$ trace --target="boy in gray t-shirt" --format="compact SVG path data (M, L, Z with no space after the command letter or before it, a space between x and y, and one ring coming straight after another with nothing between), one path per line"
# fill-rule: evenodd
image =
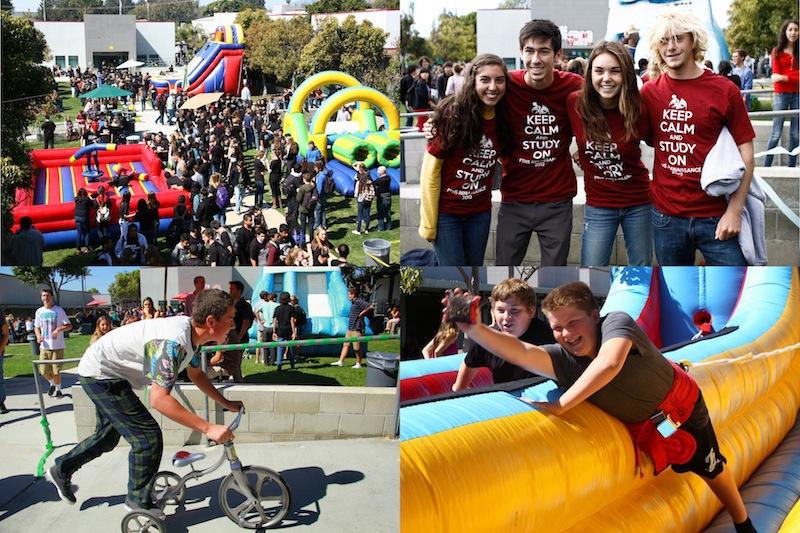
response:
M663 452L665 439L684 441L693 439L696 446L688 460L670 463L676 472L693 472L701 476L721 501L732 517L737 533L755 531L731 473L722 467L726 461L720 452L702 395L694 382L687 374L665 358L646 336L631 317L617 311L600 319L599 310L589 287L579 281L562 286L550 292L541 305L558 344L537 346L523 342L517 338L494 330L484 325L458 322L458 326L474 341L498 356L529 371L555 380L565 391L558 400L550 402L529 402L538 408L558 416L586 400L627 424L631 433L646 436L649 451ZM672 423L670 415L680 411L683 415L674 434L662 439L656 432L655 426L666 420ZM460 315L458 310L450 310L449 305L444 317ZM667 412L665 405L675 406L676 411ZM462 296L461 290L456 290L453 295ZM654 464L660 463L654 455Z

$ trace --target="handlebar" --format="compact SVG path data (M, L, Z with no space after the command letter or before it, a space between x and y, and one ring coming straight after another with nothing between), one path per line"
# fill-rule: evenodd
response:
M240 423L242 416L245 412L245 410L243 406L239 411L236 417L228 427L230 431L235 431L238 427Z

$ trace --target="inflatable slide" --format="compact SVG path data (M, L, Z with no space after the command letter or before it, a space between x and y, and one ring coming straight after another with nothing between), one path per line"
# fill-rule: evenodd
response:
M138 199L145 198L149 192L155 193L160 203L161 230L165 232L180 194L189 195L185 191L169 190L163 174L162 162L152 150L143 144L118 145L95 145L93 150L97 156L102 176L98 179L88 178L87 157L92 153L84 154L89 147L33 150L31 156L33 171L32 185L30 189L16 189L16 206L12 211L14 219L13 231L18 230L20 218L30 216L35 227L44 234L46 247L59 247L76 243L77 232L74 217L74 198L81 187L93 194L102 185L111 199L112 223L118 223L119 207L122 194L128 189L131 193L131 207L133 213ZM118 164L132 172L132 178L127 187L114 187L108 183L115 177Z
M309 141L313 141L328 162L327 167L332 173L337 190L345 196L353 196L355 171L352 165L361 161L369 169L373 180L378 179L377 166L385 166L392 181L391 189L393 194L399 194L401 157L399 137L399 114L395 106L385 95L374 89L362 86L358 80L346 73L335 71L323 71L308 78L294 91L283 119L283 132L293 136L298 143L301 157L305 157ZM342 90L332 93L315 112L309 124L303 111L306 99L318 88L332 85L344 86ZM353 102L357 104L349 122L330 122L340 108ZM383 116L385 129L381 131L377 125L376 108Z
M240 94L242 85L242 71L244 52L244 32L239 24L218 27L210 39L199 51L186 67L186 88L182 79L174 78L155 78L150 82L158 92L184 90L190 97L202 93L220 92L236 95Z
M541 401L556 399L562 392L550 380L534 386L512 392L488 391L401 406L401 531L562 531L697 532L708 526L722 506L699 476L677 474L668 469L655 477L649 456L641 455L642 477L637 474L633 445L625 426L587 401L559 417L548 415L519 400L522 395ZM736 482L741 485L764 463L766 481L753 488L747 504L758 531L775 531L777 526L796 532L800 485L797 461L777 474L765 461L771 456L784 455L778 464L787 464L798 452L796 432L789 435L800 407L800 285L797 269L776 267L627 268L614 270L611 288L601 314L622 310L632 316L669 359L690 363L690 373L700 385L721 447ZM406 361L401 366L401 380L428 379L427 388L436 390L435 382L458 367L458 355L426 372L427 361Z
M340 270L333 267L318 267L298 269L287 267L263 267L263 273L253 286L251 306L255 306L260 298L260 291L266 291L272 293L285 291L298 298L300 306L306 311L307 323L301 332L303 338L324 337L343 337L347 331L348 319L351 304L348 298L347 286ZM303 347L303 354L331 355L340 353L341 345ZM248 332L252 341L257 341L257 327L255 323ZM368 317L366 323L366 334L372 334Z

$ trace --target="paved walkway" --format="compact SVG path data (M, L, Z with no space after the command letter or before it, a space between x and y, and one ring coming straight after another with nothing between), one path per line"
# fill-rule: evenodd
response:
M237 452L243 463L269 467L280 472L290 487L293 504L283 527L314 532L399 532L399 447L397 441L385 439L352 439L319 441L237 445ZM120 447L88 464L73 476L73 483L79 486L77 505L70 506L59 499L54 487L45 480L33 477L45 442L32 378L14 378L6 380L8 414L0 416L0 448L4 451L0 467L0 532L99 532L118 531L125 513L123 506L126 493L128 447ZM183 508L167 507L167 523L170 532L215 532L240 530L223 513L218 503L219 484L229 470L224 464L219 470L189 484L187 502ZM55 450L46 463L46 467L75 444L76 436L69 389L65 388L65 399L45 399ZM166 447L160 468L184 473L170 465L170 458L178 448ZM187 446L188 451L206 451L210 460L215 461L222 449ZM65 374L65 386L76 382L75 375Z

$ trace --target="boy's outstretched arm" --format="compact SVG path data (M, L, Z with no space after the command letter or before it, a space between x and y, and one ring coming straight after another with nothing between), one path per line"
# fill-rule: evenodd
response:
M457 323L458 327L464 331L471 339L479 344L488 351L505 360L528 371L555 380L555 374L550 355L544 350L538 346L523 342L512 335L500 332L481 324L475 324Z
M560 415L583 401L609 383L622 369L633 342L624 338L613 338L603 343L597 356L573 385L557 400L553 402L528 402L555 415Z

